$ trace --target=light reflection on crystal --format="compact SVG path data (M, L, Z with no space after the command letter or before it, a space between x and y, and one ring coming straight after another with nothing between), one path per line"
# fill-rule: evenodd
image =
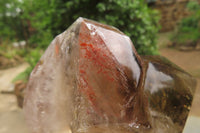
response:
M115 28L82 18L80 18L64 32L56 37L49 46L33 71L30 77L25 96L24 107L25 115L28 123L34 133L126 133L132 133L136 132L145 133L158 133L181 132L184 126L191 104L195 87L195 81L192 77L176 66L160 57L140 57L137 53L130 39L120 31Z

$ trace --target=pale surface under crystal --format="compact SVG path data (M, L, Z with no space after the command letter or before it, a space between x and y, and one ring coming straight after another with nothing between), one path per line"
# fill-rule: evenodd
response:
M195 80L189 75L175 65L160 57L140 57L137 53L130 39L116 28L104 25L87 19L80 18L65 31L56 37L49 46L31 74L25 95L24 108L26 119L31 128L33 133L134 133L138 132L143 133L177 133L182 131L191 105L195 87Z

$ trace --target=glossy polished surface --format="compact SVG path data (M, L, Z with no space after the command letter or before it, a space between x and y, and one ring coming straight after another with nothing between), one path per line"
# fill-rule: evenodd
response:
M87 19L79 18L70 28L55 38L46 51L31 74L26 93L24 105L24 109L27 121L32 129L33 133L110 133L150 133L161 132L165 133L172 132L176 133L182 131L188 114L189 108L191 104L195 86L195 80L189 75L176 66L172 64L168 61L159 57L145 57L141 58L137 53L130 39L114 27L107 26Z
M180 68L166 59L166 58L159 56L147 56L143 59L148 60L149 64L145 85L145 91L149 97L150 102L150 106L152 109L162 113L171 118L174 123L178 125L181 130L183 129L188 115L195 90L196 84L196 80L191 76L185 72Z

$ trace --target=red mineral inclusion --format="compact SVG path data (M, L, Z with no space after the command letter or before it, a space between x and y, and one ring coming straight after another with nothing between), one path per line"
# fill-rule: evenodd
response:
M106 84L112 84L108 82L112 82L113 86L117 86L115 82L118 82L118 74L116 71L116 67L117 63L113 60L113 56L107 48L105 44L101 38L98 34L92 35L88 32L86 25L82 25L79 36L80 54L79 70L80 76L80 89L90 101L94 109L100 114L107 112L107 116L108 115L115 117L119 117L120 115L120 108L118 104L122 104L120 100L117 96L118 91L119 91L117 87L114 89L108 86L106 86ZM113 96L108 96L105 94L109 92L113 92ZM106 100L112 101L118 103L112 105ZM101 84L102 80L105 85Z
M55 54L58 55L59 53L59 47L57 43L55 46Z
M32 133L109 133L124 132L161 133L182 132L188 113L188 109L191 104L195 87L195 79L174 65L159 57L140 57L134 47L129 37L128 37L114 27L108 26L89 20L80 17L71 27L54 39L43 55L31 74L29 80L25 94L24 106L23 106L28 125L30 126Z
M108 48L100 35L95 31L95 27L90 26L88 30L88 25L82 24L79 35L79 44L80 48L79 55L80 55L79 62L79 86L80 90L83 94L88 99L96 113L100 115L104 115L106 114L110 121L116 121L129 122L137 118L133 118L134 116L132 113L134 112L133 105L127 105L127 101L132 100L130 96L132 96L137 93L136 90L135 84L132 82L129 84L127 68L119 64L115 57Z

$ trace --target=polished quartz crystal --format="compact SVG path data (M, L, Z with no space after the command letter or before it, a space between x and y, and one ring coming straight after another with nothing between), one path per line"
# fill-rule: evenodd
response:
M196 83L194 79L188 74L167 60L162 57L156 56L148 56L140 57L137 53L130 39L116 28L98 23L87 19L79 18L76 22L69 27L66 31L56 37L49 46L32 72L27 86L24 104L24 109L27 122L34 133L138 133L136 132L145 133L178 133L182 131L190 108Z

